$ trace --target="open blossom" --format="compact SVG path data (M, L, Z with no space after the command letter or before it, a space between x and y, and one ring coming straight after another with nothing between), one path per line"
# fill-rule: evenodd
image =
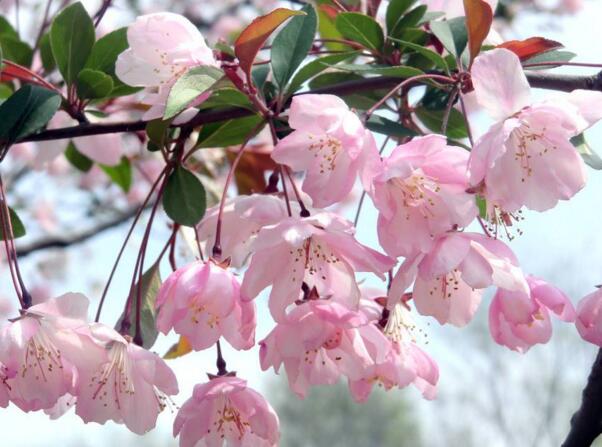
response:
M528 286L515 256L509 248L500 241L475 233L452 232L440 237L430 252L407 258L394 277L389 294L391 306L397 304L407 288L414 282L412 297L417 310L420 314L434 316L440 324L450 323L456 326L463 326L471 320L479 305L483 288L493 285L512 291L521 291L528 292Z
M373 363L372 352L384 358L386 346L382 337L369 349L367 343L373 343L372 339L360 337L357 328L368 323L366 316L359 312L350 310L341 304L330 300L309 300L293 309L286 319L277 325L260 344L260 362L263 370L273 367L276 372L284 365L291 389L300 397L305 397L309 386L335 384L343 374L351 380L360 380L363 376L363 371ZM378 330L375 325L370 326L377 336Z
M178 413L174 422L173 431L174 436L179 436L179 447L193 447L197 446L216 447L221 447L225 444L229 446L252 447L275 447L279 439L279 423L277 415L271 406L259 393L248 387L245 380L232 376L221 376L211 378L209 382L195 386L192 397L184 403Z
M268 286L272 286L269 301L269 308L274 318L279 321L284 317L287 307L299 298L303 286L315 287L319 296L329 297L352 308L357 308L360 294L355 278L355 272L372 272L384 279L383 274L395 264L393 260L359 243L354 237L354 229L351 223L331 213L324 212L305 218L287 218L275 225L263 228L258 235L253 245L254 253L242 284L242 295L252 299Z
M536 343L547 343L552 336L552 326L550 318L550 311L557 315L561 320L569 322L575 321L575 310L569 299L560 290L541 280L532 276L526 278L529 288L528 293L521 291L510 291L503 289L498 289L490 305L489 318L490 333L496 342L509 348L521 352L525 352Z
M203 36L189 20L182 16L174 13L163 12L139 16L134 23L128 27L127 35L129 49L119 55L116 64L116 74L119 79L128 85L146 87L146 96L143 102L152 106L145 114L143 118L147 120L162 118L170 89L179 77L192 67L204 65L216 66L216 62L211 49L207 46Z
M0 375L0 404L2 395L8 387L8 395L11 401L24 411L34 411L53 407L61 396L72 390L76 374L73 363L63 355L63 338L71 335L71 329L83 323L87 310L88 301L83 295L69 293L29 308L16 320L2 329L0 336L0 365L3 365Z
M375 205L379 211L378 228L379 241L387 253L392 256L406 256L419 252L427 252L432 246L437 236L458 226L462 227L468 225L478 213L473 195L466 193L468 182L467 170L468 152L458 147L447 146L445 137L437 135L430 135L425 137L415 138L409 142L395 148L389 157L383 160L381 172L373 178L373 198Z
M421 3L426 4L430 11L444 12L446 17L449 18L457 17L465 15L464 4L463 0L421 0ZM491 7L494 13L497 7L498 0L485 0Z
M177 394L178 390L177 380L173 372L159 356L146 350L127 340L114 330L102 324L96 323L78 329L79 337L73 338L68 354L77 367L78 375L75 393L77 397L76 412L85 422L95 422L103 424L108 420L123 423L134 433L143 434L155 426L158 414L165 408L167 396Z
M602 118L602 92L577 90L540 103L531 104L530 88L517 56L507 49L494 49L477 57L472 68L472 81L478 102L498 121L477 142L471 153L469 167L472 187L481 189L486 199L504 212L514 212L523 206L538 211L543 211L554 207L559 200L568 200L586 184L586 174L584 162L571 143L569 138L576 136Z
M238 196L226 202L222 216L222 228L220 240L223 259L230 258L232 267L238 268L242 267L251 253L251 245L262 227L275 224L288 216L285 201L273 195L253 194L248 196ZM199 240L206 243L206 247L211 250L215 241L216 224L219 213L219 204L208 210L197 228ZM296 205L293 201L292 206Z
M7 380L15 375L16 375L16 371L9 373L5 366L0 363L0 408L5 408L8 406L10 398L9 393L11 387L7 384Z
M162 285L158 293L156 304L158 311L156 323L158 330L166 334L173 328L175 332L186 337L194 350L206 349L216 343L222 335L235 349L250 349L254 344L256 316L254 303L241 299L240 284L231 272L210 260L206 262L199 261L192 263L173 272Z
M598 288L596 291L584 297L577 305L577 313L576 326L580 335L584 340L602 347L602 288Z
M387 390L397 387L402 388L412 383L422 392L424 397L432 400L436 394L436 386L439 375L437 364L423 351L416 344L412 331L415 327L409 311L404 304L398 304L383 317L383 308L374 301L363 299L360 309L369 319L368 325L357 329L362 337L371 339L372 343L365 344L371 352L373 362L362 370L361 379L349 380L349 387L352 397L359 402L363 402L367 400L372 390L373 386L377 384ZM381 332L381 325L385 326ZM377 326L378 330L374 331Z
M297 171L307 171L302 188L312 199L314 207L326 207L344 199L352 189L359 173L366 188L372 172L378 165L379 157L374 138L370 132L365 129L357 115L349 109L343 100L336 96L323 94L307 94L294 97L289 112L289 124L294 130L291 134L279 141L272 153L272 157L276 162L287 165Z

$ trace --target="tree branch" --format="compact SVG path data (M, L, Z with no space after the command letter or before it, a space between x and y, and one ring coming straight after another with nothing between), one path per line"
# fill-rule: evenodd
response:
M39 240L23 246L17 247L17 256L21 258L37 251L53 248L64 248L81 243L105 231L118 226L128 221L136 215L138 208L134 208L122 213L121 213L82 232L66 237L58 237Z
M586 386L583 391L581 406L571 419L571 428L567 437L561 447L581 447L590 446L594 441L602 432L602 349L600 349L592 367Z
M131 132L143 131L148 121L135 121L133 122L102 124L83 124L71 127L47 130L20 140L19 142L34 141L43 141L112 133ZM581 89L602 91L602 71L596 75L590 76L560 75L545 73L527 73L527 78L532 87L537 88L565 91L570 91L576 89ZM344 82L299 93L297 95L313 93L344 95L366 91L371 91L376 89L389 88L400 82L400 78L382 76ZM228 109L201 111L185 125L190 127L194 127L204 124L247 116L254 113L250 110L237 108L228 108Z

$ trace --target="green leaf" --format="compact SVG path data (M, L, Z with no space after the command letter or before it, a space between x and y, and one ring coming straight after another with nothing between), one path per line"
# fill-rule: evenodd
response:
M335 25L344 37L353 41L359 43L367 48L378 52L381 51L384 44L384 34L380 25L372 18L359 13L349 12L346 12L337 14Z
M285 27L278 33L273 42L271 52L271 62L274 79L283 91L288 81L305 58L312 45L316 33L317 25L317 16L314 8L310 3L302 8L306 15L293 17Z
M403 47L408 48L415 51L428 59L435 64L436 67L447 71L448 67L446 62L444 58L436 52L417 44L399 39L391 38L390 39L400 44Z
M318 29L320 37L324 39L340 40L343 39L343 35L338 30L333 19L325 12L319 8L318 11ZM325 45L328 50L335 51L347 51L351 49L349 46L338 42L326 41Z
M435 132L440 133L441 131L445 110L429 110L423 107L420 107L415 110L417 116L426 127ZM446 135L450 138L455 139L462 139L467 137L468 135L465 122L462 113L452 107L448 122Z
M288 93L293 93L299 89L306 81L319 74L331 66L334 66L338 63L355 57L360 51L352 51L344 53L329 55L313 60L302 67L295 75L289 84Z
M56 63L53 56L50 41L50 37L49 33L45 33L42 37L40 41L40 54L42 61L43 67L46 72L50 72L56 68Z
M12 37L18 39L19 35L18 34L14 28L6 18L2 16L0 16L0 36L7 36Z
M123 27L105 35L97 41L93 45L86 63L85 68L101 71L111 76L115 76L115 64L119 54L128 49L127 32L127 28Z
M420 5L409 12L405 15L399 18L399 19L393 27L388 29L388 36L400 37L405 29L413 27L419 26L420 23L427 10L427 5Z
M206 207L206 192L201 182L197 176L182 166L178 166L170 175L164 190L162 203L166 213L173 221L181 225L193 227L200 221L205 213Z
M0 44L3 58L11 61L23 66L28 67L31 65L33 56L33 49L26 43L17 38L7 35L0 35Z
M468 40L467 29L464 17L458 17L450 20L438 21L430 21L430 28L433 33L450 53L459 58L466 47Z
M371 131L389 136L394 138L409 137L415 136L417 133L399 123L377 115L371 115L366 123L366 127Z
M91 169L93 165L93 161L85 155L78 151L74 143L70 141L68 145L66 150L64 151L64 155L70 163L72 165L79 170L83 172L87 172Z
M146 133L150 141L159 149L163 148L165 146L165 142L169 132L172 120L168 120L154 119L156 120L149 121L146 126Z
M140 288L141 307L140 308L140 323L142 340L143 342L142 347L149 350L154 344L158 336L158 332L156 328L156 321L155 303L161 284L159 262L152 266L142 275L141 282L136 282L129 299L131 303L129 336L134 337L136 332L136 324L138 288ZM115 327L119 331L124 317L122 313Z
M0 142L10 144L31 134L44 127L56 112L61 104L61 99L59 95L54 92L41 87L28 84L23 87L13 94L4 102L0 106Z
M178 78L176 82L170 90L163 119L170 119L189 107L191 103L201 95L207 91L223 76L223 72L217 68L209 66L200 66L191 69Z
M389 4L386 11L386 23L388 34L391 34L391 30L393 30L397 24L408 10L417 0L392 0Z
M24 226L21 220L15 211L11 207L7 207L9 208L9 215L12 228L13 238L16 239L21 237L25 235L26 231ZM0 226L0 240L4 240L8 237L5 235L1 225Z
M537 55L521 63L524 65L533 65L525 68L525 69L534 70L538 70L549 69L554 68L562 64L556 66L552 65L543 65L537 66L536 63L549 62L567 62L574 58L577 55L574 53L569 51L557 50L552 50Z
M233 119L207 124L203 126L199 134L197 145L198 148L219 147L223 147L241 144L248 136L250 132L260 124L263 119L260 115L252 115L246 117Z
M577 151L581 156L586 164L592 168L598 170L602 170L602 158L595 152L593 150L586 140L584 134L580 134L570 139L570 141L575 147Z
M127 157L123 156L120 163L114 166L100 165L101 169L107 174L112 181L120 187L123 191L127 193L131 187L132 181L132 169L130 161Z
M487 219L487 204L486 199L478 195L475 196L477 206L479 211L479 216L483 219Z
M77 88L78 96L83 99L96 99L108 97L113 89L113 81L111 77L101 71L85 68L79 74L77 78Z
M215 89L209 98L198 106L201 109L218 108L229 107L227 108L235 107L246 108L252 110L254 109L252 104L246 95L232 86L224 88L216 88L219 86L215 86Z
M50 39L52 51L59 70L68 85L72 85L76 80L79 73L84 67L89 56L95 41L95 29L92 20L81 3L77 2L62 10L55 18L52 23L50 30Z
M340 64L331 67L340 70L360 74L375 74L385 76L404 78L408 78L419 75L424 74L424 72L416 68L407 66L377 66L371 65L349 64Z

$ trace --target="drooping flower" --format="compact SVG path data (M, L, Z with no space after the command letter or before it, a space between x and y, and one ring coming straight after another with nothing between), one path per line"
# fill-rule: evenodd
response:
M17 374L14 370L10 375L6 367L0 363L0 408L5 408L8 406L10 398L9 393L10 389L10 385L7 384L7 380Z
M265 339L260 342L260 363L263 370L273 367L276 372L284 365L291 389L300 397L304 398L310 385L331 385L337 382L342 375L352 380L361 380L364 370L374 362L364 341L357 332L357 327L364 326L369 322L363 314L350 310L343 305L332 301L319 299L308 301L294 308L287 317L272 330ZM378 351L382 357L386 351L386 344L374 345L372 351ZM373 331L379 331L372 324Z
M129 48L119 55L116 64L116 74L119 79L128 85L146 87L146 96L143 102L152 106L145 114L143 118L147 120L162 118L170 89L179 77L192 67L206 65L215 67L216 63L211 49L207 46L203 36L195 26L186 18L177 14L166 12L161 12L140 16L128 27L127 36Z
M602 93L579 90L539 103L531 104L530 88L517 56L507 49L494 49L477 57L472 67L472 81L478 102L498 121L477 142L471 153L469 166L472 187L481 190L487 200L504 212L513 212L524 206L535 211L543 211L554 207L559 200L568 200L586 184L585 164L569 140L602 118Z
M178 387L175 375L160 357L132 343L114 330L98 323L78 329L79 336L69 348L69 356L76 365L78 373L76 388L74 393L77 397L76 412L84 422L96 422L102 424L109 420L125 424L133 433L142 434L155 427L158 414L166 407L168 396L177 394Z
M489 324L491 335L496 342L509 348L521 352L525 352L536 343L547 343L552 336L552 326L550 318L550 311L554 313L563 321L571 322L576 320L575 310L569 299L557 288L533 276L526 277L530 292L518 291L511 292L500 288L496 293L490 306L489 317Z
M314 207L326 207L344 199L352 189L358 174L361 176L364 187L368 187L369 181L379 163L379 157L374 138L370 132L365 129L357 115L349 109L343 100L334 95L318 94L294 96L289 112L289 124L294 130L291 134L279 141L272 153L272 157L276 162L290 166L294 170L307 172L301 188L312 198Z
M440 324L450 323L456 326L463 326L471 320L478 307L483 289L493 284L511 291L522 291L528 294L528 286L516 258L510 249L500 241L475 233L450 232L440 237L430 252L407 258L394 277L389 294L389 302L392 307L399 302L406 289L414 282L412 297L417 310L420 314L434 316Z
M275 225L263 228L258 235L253 245L254 253L242 283L242 294L252 299L268 286L272 286L269 301L269 308L274 318L278 321L284 317L287 307L298 299L304 284L310 289L315 287L319 296L329 297L352 308L357 308L360 296L359 290L355 279L355 272L372 272L384 279L383 274L395 264L393 260L359 243L354 237L354 228L349 222L332 213L322 212L306 218L287 218Z
M76 374L72 360L63 355L63 338L72 336L72 328L85 324L83 320L86 316L88 303L87 298L80 294L69 293L31 307L12 323L4 327L0 333L0 363L2 367L0 388L7 390L10 400L24 411L34 411L53 407L59 398L72 390Z
M254 344L256 316L254 303L241 299L240 284L233 274L210 259L206 262L197 261L177 270L168 277L159 290L156 302L158 313L156 323L158 330L166 334L173 328L175 332L186 337L194 350L206 349L216 343L222 335L235 349L250 349Z
M373 198L375 205L379 211L378 228L379 241L387 253L392 256L408 256L417 252L427 252L432 246L437 236L456 227L465 227L478 215L474 196L465 192L468 187L467 165L469 153L459 147L447 146L445 137L437 135L430 135L425 137L415 138L409 142L395 148L389 157L383 160L381 172L373 178Z
M365 326L357 328L362 339L369 339L372 343L366 343L367 348L371 350L372 364L364 368L360 379L349 380L349 387L352 397L359 402L363 402L367 400L375 383L387 390L395 387L402 388L412 383L420 390L425 398L432 399L436 396L436 386L439 374L437 365L417 344L412 332L415 327L409 311L404 304L399 303L390 311L386 310L374 301L363 299L360 309L368 317L369 323ZM374 310L377 310L378 317L374 319Z
M602 347L602 288L598 288L596 291L584 297L577 305L577 313L576 326L580 335L584 340Z
M288 216L285 202L280 198L272 195L258 194L254 194L247 196L238 196L226 202L222 216L222 228L220 240L223 259L230 258L232 267L237 268L242 267L250 255L252 244L262 227L275 224ZM206 247L211 250L215 241L216 224L219 213L219 204L208 210L197 228L199 240L206 243ZM293 201L292 206L296 205Z
M246 381L236 377L227 375L212 378L209 382L195 386L192 397L185 402L179 411L174 422L173 431L174 437L179 436L179 447L193 447L197 446L220 447L224 445L246 447L273 447L278 444L279 436L279 423L277 415L271 406L259 393L248 387Z

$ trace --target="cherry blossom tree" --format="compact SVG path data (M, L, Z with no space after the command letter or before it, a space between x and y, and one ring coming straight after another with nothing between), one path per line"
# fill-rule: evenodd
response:
M537 2L500 2L493 0L317 0L313 2L226 2L208 7L160 5L163 10L145 11L137 1L130 4L128 25L120 28L109 20L122 6L103 0L95 11L79 2L12 2L0 19L1 72L0 77L0 229L7 288L18 308L0 328L0 408L13 405L26 412L43 410L55 419L72 407L83 423L114 421L141 435L155 428L158 415L167 407L176 407L172 433L181 446L278 446L279 418L269 402L245 380L245 371L229 369L222 343L239 352L258 346L260 369L285 375L292 393L302 400L315 386L345 383L354 402L367 402L376 385L391 393L413 384L425 399L435 400L440 373L436 360L416 334L416 319L464 328L482 305L488 306L491 341L522 354L536 344L552 342L553 318L572 327L576 338L602 347L602 294L596 287L577 305L549 279L523 269L511 246L523 208L543 213L585 189L590 168L602 170L602 161L587 144L584 132L602 119L602 73L593 76L556 74L556 67L602 67L564 49L561 43L538 35L524 40L504 40L498 32L522 7L568 13L581 6L572 0L545 7ZM25 256L48 248L70 246L124 222L130 222L102 293L92 320L88 318L89 298L66 287L57 298L45 293L43 284L31 284L19 264ZM68 235L60 234L52 205L20 199L19 180L33 171L57 180L56 195L75 190L87 193L70 211L90 224ZM563 446L590 445L602 432L602 349L595 362ZM168 360L215 349L215 368L206 368L190 396L173 405L180 388ZM130 271L130 291L120 300L121 317L111 322L102 312L117 268ZM134 265L119 264L135 229L143 231ZM162 356L152 350L158 338L174 332L180 340ZM169 234L157 255L148 248L166 222ZM361 215L369 206L377 215L376 229L362 228ZM270 333L256 341L258 319L270 320ZM357 231L373 231L378 244L361 243ZM545 99L533 99L533 88L548 90ZM478 131L484 114L491 118L488 130ZM270 313L258 312L256 302L266 302ZM354 222L345 217L349 206L355 210ZM483 292L495 287L493 299Z

